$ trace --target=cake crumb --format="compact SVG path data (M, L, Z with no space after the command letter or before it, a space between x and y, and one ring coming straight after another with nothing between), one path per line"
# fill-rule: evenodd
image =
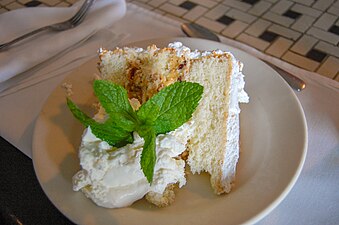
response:
M73 92L72 88L73 88L72 84L65 82L62 84L63 89L64 87L66 91L66 95L69 97L73 95Z

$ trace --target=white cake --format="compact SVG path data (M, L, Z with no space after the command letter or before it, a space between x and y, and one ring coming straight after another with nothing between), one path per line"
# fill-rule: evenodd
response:
M89 180L89 171L93 171L98 159L94 155L101 151L99 146L94 146L91 151L90 156L83 157L85 151L90 151L84 146L86 141L84 136L80 150L80 158L82 169L74 178L74 190L81 190L97 204L107 207L120 207L128 205L145 195L147 200L160 207L166 206L173 202L174 198L173 189L177 183L180 187L185 184L184 169L184 162L180 157L186 148L189 157L185 159L193 173L199 173L205 171L211 174L211 184L216 194L229 193L235 177L236 167L239 156L239 102L248 102L248 97L244 89L244 77L241 71L243 66L231 53L219 51L205 52L193 51L179 43L172 43L166 48L159 49L154 44L145 49L137 48L118 48L112 51L100 49L100 61L98 65L101 79L110 80L125 87L132 102L143 103L164 87L178 81L184 81L197 82L204 86L204 93L197 109L194 113L191 120L175 131L161 137L172 140L167 143L166 151L171 152L168 159L164 160L160 157L161 145L157 138L157 161L154 176L154 181L151 186L147 185L147 180L142 175L140 168L135 164L133 171L140 170L141 174L129 180L128 187L140 187L130 189L130 193L135 193L134 198L127 201L120 205L115 205L108 202L115 202L118 197L113 193L112 188L123 188L110 184L104 183L104 176ZM114 158L106 156L104 164L114 164ZM159 168L169 166L172 170L161 173ZM101 189L96 193L93 187L99 184ZM102 196L106 196L102 200L98 201L98 192ZM140 138L134 138L140 142L137 148L142 149ZM115 166L104 170L104 175ZM125 175L126 171L122 171L117 177ZM170 161L176 166L170 166ZM99 139L95 141L96 143L100 143ZM108 201L106 204L101 201Z

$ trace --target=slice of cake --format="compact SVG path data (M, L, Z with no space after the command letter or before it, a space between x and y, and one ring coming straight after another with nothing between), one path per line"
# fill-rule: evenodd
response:
M190 64L189 73L185 76L185 80L199 83L204 86L204 94L199 106L193 116L194 126L193 135L190 140L188 145L189 151L188 163L193 173L198 173L205 171L211 174L211 184L216 194L229 193L235 176L237 163L239 156L239 112L240 114L239 102L247 103L249 99L244 89L244 83L241 63L235 59L233 55L229 53L218 51L213 51L193 59Z
M205 171L211 174L211 184L216 194L229 193L234 180L239 154L239 102L247 103L249 99L244 89L244 77L241 71L243 66L231 53L219 51L203 52L193 51L179 43L172 43L166 48L159 49L154 44L146 49L136 48L118 48L112 51L100 49L100 61L98 65L100 72L101 79L111 80L127 89L129 98L136 99L142 104L164 87L178 81L184 81L197 82L204 86L204 93L200 103L190 122L192 133L187 144L188 156L187 162L192 172L197 173ZM168 184L167 192L161 193L148 192L146 199L161 206L166 195L171 195L172 184Z

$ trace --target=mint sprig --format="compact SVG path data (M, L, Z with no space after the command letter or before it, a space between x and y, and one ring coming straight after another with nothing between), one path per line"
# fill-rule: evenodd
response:
M150 184L153 180L154 168L156 161L155 142L157 134L163 134L175 130L189 120L198 105L203 93L203 88L199 83L183 82L177 82L163 89L145 103L135 113L128 100L127 91L122 87L109 81L103 80L96 80L93 85L95 94L108 115L108 119L102 123L97 122L84 113L69 99L67 99L67 104L72 113L80 122L86 126L90 126L94 135L99 138L116 147L120 147L128 143L133 143L133 137L132 132L135 131L144 139L144 144L140 162L143 172Z

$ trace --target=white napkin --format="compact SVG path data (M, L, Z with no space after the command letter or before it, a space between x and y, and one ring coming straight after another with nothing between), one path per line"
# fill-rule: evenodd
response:
M108 29L102 29L90 37L80 42L68 49L63 51L55 56L12 78L0 84L0 98L16 92L23 89L52 78L58 76L67 74L71 71L92 58L97 56L97 50L102 47L105 48L110 49L118 45L127 35L122 33L118 34L114 33Z
M125 1L121 0L96 0L85 19L80 25L72 29L60 32L50 31L44 32L21 42L5 51L0 52L0 91L5 89L16 83L8 81L12 78L34 67L47 60L60 54L66 50L74 49L80 43L84 42L99 31L111 25L123 17L126 11ZM6 42L25 33L43 26L63 21L73 16L81 5L83 1L79 1L73 6L68 8L58 7L51 7L27 8L11 11L0 15L0 25L1 29L0 36L0 43ZM8 83L4 84L5 81Z

